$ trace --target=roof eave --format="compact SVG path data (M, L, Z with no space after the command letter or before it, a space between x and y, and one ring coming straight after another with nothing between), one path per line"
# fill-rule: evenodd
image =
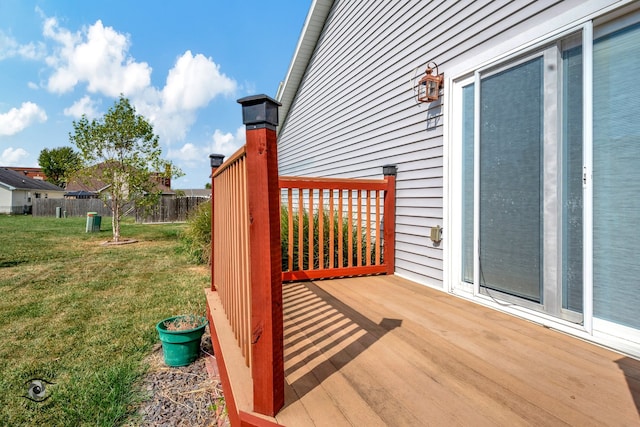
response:
M279 129L281 129L288 115L289 111L302 80L318 40L322 32L326 20L333 4L335 0L313 0L299 39L292 59L284 81L280 83L276 96L276 100L282 104L279 110Z
M13 191L17 189L16 187L12 186L9 184L2 182L0 182L0 186L1 186L5 188L10 191Z

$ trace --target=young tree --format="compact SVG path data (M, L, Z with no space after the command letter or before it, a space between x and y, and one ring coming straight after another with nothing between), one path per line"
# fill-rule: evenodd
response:
M38 159L38 163L42 169L47 181L61 187L64 187L70 176L80 169L82 165L82 161L79 154L70 147L59 147L50 150L46 148L41 151Z
M180 175L180 171L162 157L157 135L154 134L152 125L142 116L137 114L127 98L121 96L102 118L89 121L85 115L73 123L74 132L69 134L70 140L80 151L81 158L86 166L79 175L79 179L85 182L99 183L106 190L100 193L101 200L112 210L113 242L120 241L120 221L130 208L149 208L155 204L162 193L159 184L160 180Z

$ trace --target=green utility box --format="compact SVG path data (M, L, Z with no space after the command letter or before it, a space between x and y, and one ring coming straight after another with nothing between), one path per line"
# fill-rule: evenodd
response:
M101 223L101 216L96 212L88 212L87 215L86 227L86 231L87 233L92 232L98 232L100 231Z

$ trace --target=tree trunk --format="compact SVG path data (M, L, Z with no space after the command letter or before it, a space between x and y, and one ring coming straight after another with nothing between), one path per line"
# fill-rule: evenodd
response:
M120 209L119 204L114 202L112 208L112 221L113 237L113 241L115 242L119 242L120 238Z

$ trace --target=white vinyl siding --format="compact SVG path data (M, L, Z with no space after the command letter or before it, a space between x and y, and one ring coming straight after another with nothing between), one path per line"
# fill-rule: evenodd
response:
M0 214L5 214L11 212L12 200L12 191L6 188L0 187Z
M544 36L550 22L559 27L601 9L614 1L514 1L499 0L490 2L446 1L351 1L335 0L284 124L279 130L279 162L281 175L341 177L381 177L383 164L396 164L398 168L397 182L396 273L416 281L443 288L443 249L449 243L445 240L437 247L429 238L430 226L444 225L444 153L443 125L451 70L471 70L481 62L505 53L523 43L523 34L531 38ZM426 64L431 61L437 62L440 72L445 74L445 90L439 102L417 105L410 81L423 75Z

